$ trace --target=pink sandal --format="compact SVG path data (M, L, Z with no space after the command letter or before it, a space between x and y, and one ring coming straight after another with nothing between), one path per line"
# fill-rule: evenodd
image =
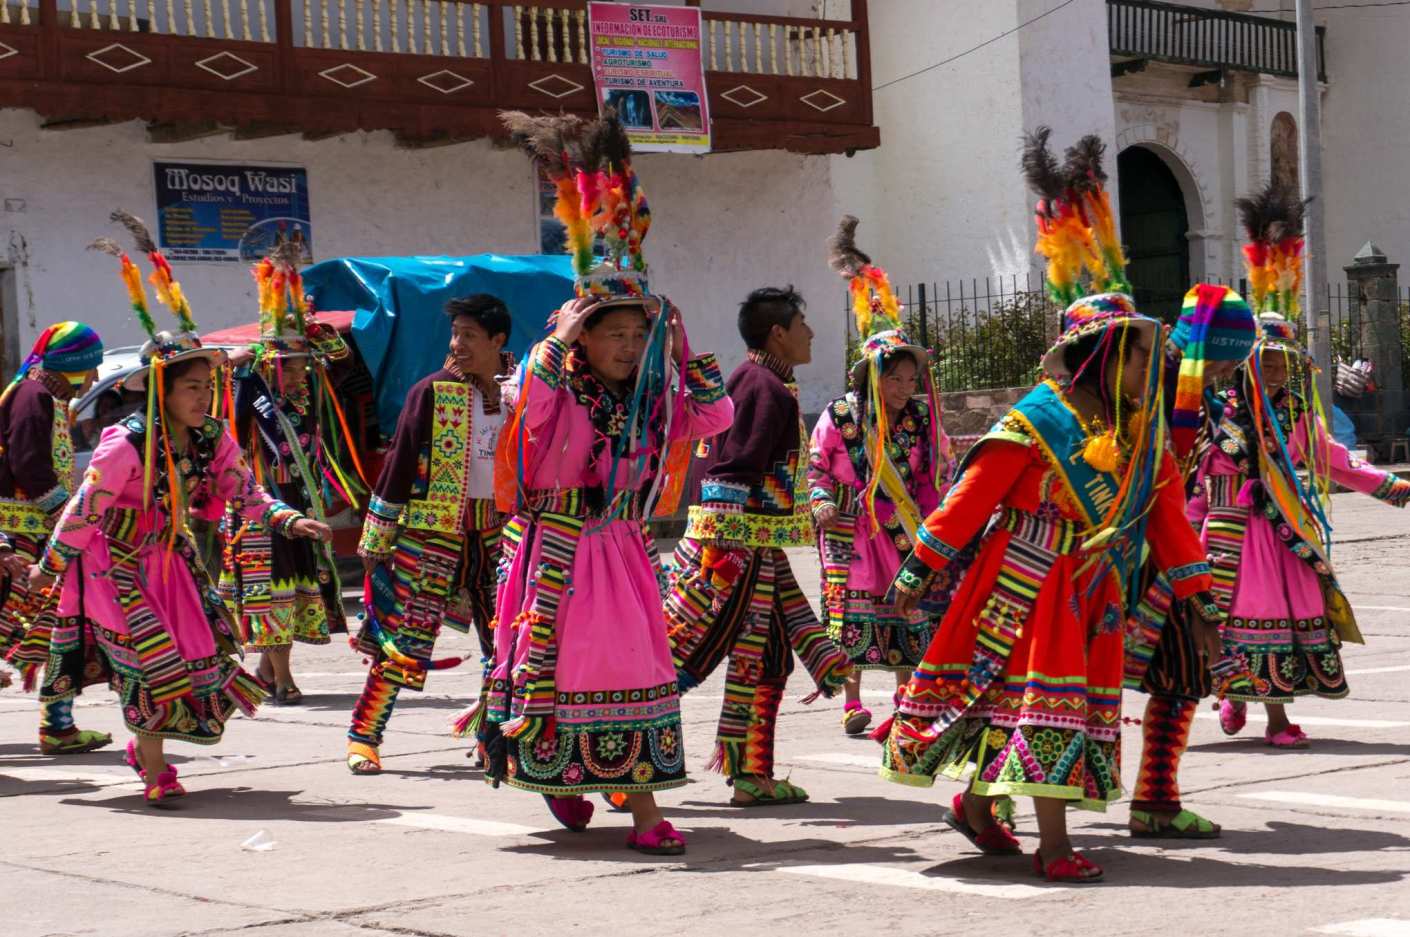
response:
M553 817L565 828L574 833L586 831L595 809L593 803L580 795L557 797L543 794Z
M852 701L845 704L842 719L842 723L845 733L850 736L861 735L870 723L873 714L858 701Z
M145 782L145 773L138 762L135 747L135 740L129 740L126 747L124 759L127 765L132 768L137 775Z
M1305 733L1297 725L1289 725L1288 728L1275 734L1270 730L1265 732L1265 740L1268 745L1276 749L1305 749L1309 747L1310 743Z
M177 779L176 769L170 767L157 775L156 783L146 784L144 779L145 789L144 796L148 806L161 806L167 801L186 796L187 792Z
M638 834L634 831L628 834L626 847L645 854L667 856L684 854L686 846L685 837L676 830L669 821L663 820L646 833ZM669 840L675 840L674 845L662 845Z
M1237 734L1245 727L1247 716L1247 704L1224 699L1219 702L1218 709L1220 726L1225 735L1232 736Z
M127 765L132 768L139 778L146 782L146 773L141 767L138 761L135 748L135 741L130 739L126 747L124 759ZM177 767L169 764L166 771L162 773L161 777L168 775L174 780L179 774ZM184 788L180 794L185 794ZM175 787L181 787L178 783Z

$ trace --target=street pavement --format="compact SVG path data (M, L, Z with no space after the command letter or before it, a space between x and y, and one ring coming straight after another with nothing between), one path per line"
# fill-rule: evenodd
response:
M808 788L813 802L789 808L732 810L723 780L706 771L722 688L718 678L686 696L684 706L690 785L660 796L666 814L689 836L689 853L676 859L649 859L623 848L630 818L601 809L582 835L560 829L535 794L487 786L447 727L478 686L475 666L432 674L426 694L404 694L390 723L382 777L352 777L343 765L344 730L363 677L362 661L343 643L295 650L304 706L262 709L256 720L236 719L220 747L169 746L191 796L169 811L147 808L117 749L60 759L36 753L36 704L13 689L0 693L0 934L4 937L389 937L482 937L515 933L738 935L801 933L1195 935L1397 937L1410 934L1410 694L1410 517L1357 494L1335 495L1336 559L1368 643L1345 650L1353 695L1346 700L1299 702L1293 714L1314 739L1306 752L1267 749L1256 710L1241 737L1225 738L1209 708L1202 709L1182 774L1187 805L1225 825L1222 840L1187 844L1129 839L1124 803L1104 814L1073 812L1074 840L1108 872L1105 884L1077 887L1048 886L1033 875L1029 858L983 858L940 820L955 783L917 790L878 780L876 743L842 736L836 701L800 702L812 688L798 675L790 685L779 732L780 771ZM111 693L89 691L77 710L82 726L121 732ZM881 719L890 696L887 675L866 676L867 701ZM1139 727L1126 728L1124 778L1132 784L1140 745ZM805 550L793 557L806 590L817 592L817 564ZM1026 852L1037 843L1030 804L1022 801L1018 827ZM474 654L471 640L450 632L437 652ZM1139 717L1145 697L1127 694L1126 715Z

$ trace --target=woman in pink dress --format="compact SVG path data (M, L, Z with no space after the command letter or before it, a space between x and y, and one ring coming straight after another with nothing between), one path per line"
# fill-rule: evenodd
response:
M1201 528L1215 574L1216 598L1229 610L1224 629L1225 652L1242 658L1252 678L1250 690L1228 693L1220 703L1220 724L1226 734L1235 735L1245 724L1247 702L1262 702L1267 710L1266 743L1277 748L1306 748L1309 739L1299 726L1290 722L1286 706L1303 695L1342 699L1349 691L1339 651L1344 640L1362 643L1352 609L1338 585L1329 559L1330 529L1326 523L1326 479L1401 508L1410 500L1410 483L1357 460L1328 434L1306 399L1289 386L1291 379L1304 389L1311 374L1292 325L1276 313L1264 313L1259 320L1261 337L1249 362L1237 373L1235 388L1222 394L1223 414L1196 478L1196 493L1189 506L1190 520Z
M285 535L329 539L330 529L271 498L255 481L240 450L219 423L207 416L212 396L212 368L224 353L200 348L193 336L178 340L163 332L152 357L167 360L158 370L164 404L154 427L135 415L105 430L77 492L66 506L34 576L39 586L60 579L59 616L85 618L92 638L111 663L125 723L133 735L126 758L144 780L146 801L154 805L185 793L163 753L165 739L215 745L236 708L250 716L267 694L265 688L238 665L239 635L216 593L187 530L187 516L217 521L228 503L249 521L265 524ZM161 436L149 484L143 456L153 433ZM168 439L172 460L163 459L160 451Z
M919 611L902 618L884 598L913 543L920 522L938 507L952 473L953 461L929 367L929 355L900 329L899 307L887 276L855 244L856 217L845 216L830 245L832 267L848 280L862 341L859 358L851 372L851 392L830 402L816 423L811 440L808 483L823 576L823 603L830 636L847 655L855 670L846 683L842 726L848 735L861 735L873 716L861 701L861 671L876 670L893 673L898 687L904 685L920 661L947 606L951 576L937 575Z
M250 716L267 695L267 688L239 666L240 636L202 562L187 523L191 517L217 521L227 508L286 536L331 540L331 529L272 498L256 482L240 450L223 425L208 416L212 404L214 371L226 358L222 350L201 348L188 302L141 220L119 211L112 216L130 229L154 266L158 298L176 314L181 332L157 332L146 306L145 291L137 267L113 242L103 239L93 245L119 257L132 308L150 337L140 354L147 367L126 377L124 389L147 393L146 415L134 415L104 431L79 487L64 508L39 562L30 570L32 585L58 592L58 616L81 620L87 637L108 660L126 725L133 735L125 759L143 780L145 802L158 807L186 793L163 754L166 739L209 745L220 741L227 721L237 709Z
M656 504L669 513L687 474L690 440L716 435L730 425L734 413L713 355L690 358L679 314L666 298L650 295L640 248L651 216L630 163L626 132L613 116L596 122L506 114L505 122L559 189L556 213L564 222L575 261L577 296L550 317L551 335L533 348L505 397L513 412L501 437L494 480L501 509L513 515L504 528L493 669L485 706L488 779L544 795L555 818L571 831L585 830L595 806L583 794L623 795L634 820L627 847L656 856L683 853L686 839L662 816L653 793L685 784L684 751L676 674L662 607L659 560L647 524ZM593 233L603 239L607 260L597 263Z
M525 502L504 529L503 575L497 603L496 658L488 700L488 719L505 736L507 760L499 766L491 744L490 773L500 773L510 785L546 795L557 818L572 830L584 828L593 810L583 793L625 793L634 819L634 838L683 847L685 839L662 817L652 793L686 783L678 692L659 591L659 561L648 539L642 506L655 480L661 452L640 452L646 471L611 458L624 434L633 373L646 345L649 321L640 304L604 307L589 299L575 300L559 312L557 331L533 350L522 409L522 431L535 440L532 457L524 464ZM686 361L683 370L688 399L670 429L670 443L711 436L730 425L732 409L713 355Z

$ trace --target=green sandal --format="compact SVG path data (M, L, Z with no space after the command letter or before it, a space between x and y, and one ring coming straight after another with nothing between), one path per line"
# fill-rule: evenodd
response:
M737 792L745 794L753 799L746 801L742 801L732 798L729 802L730 806L745 808L792 805L807 802L809 798L807 792L786 779L773 781L773 794L767 793L761 786L745 778L734 778L733 784Z
M1169 820L1158 819L1153 812L1131 809L1130 817L1133 822L1141 824L1145 829L1130 828L1130 835L1135 838L1168 839L1188 839L1199 840L1220 838L1222 830L1218 825L1188 810L1182 810Z
M46 755L69 755L86 753L100 749L112 743L112 734L91 730L78 730L70 734L60 735L40 734L40 752Z
M1011 833L1016 832L1016 804L1010 796L1001 795L994 798L992 812L995 822L1004 827Z

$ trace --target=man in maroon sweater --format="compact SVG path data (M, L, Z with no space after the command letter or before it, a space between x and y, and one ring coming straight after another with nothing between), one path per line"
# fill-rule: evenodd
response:
M56 613L57 596L32 595L24 566L36 562L75 485L75 461L68 406L90 388L104 354L101 339L89 325L70 320L46 328L0 398L0 534L0 562L6 573L0 585L0 654L20 670L26 690L38 688L41 711L39 735L43 755L80 754L111 744L111 734L76 728L72 715L73 701L85 686L107 684L110 671L76 618L62 619Z
M735 410L735 424L715 441L702 485L701 503L691 508L687 530L675 554L675 569L665 605L681 691L695 687L728 658L724 703L712 767L723 770L736 790L731 803L740 806L802 803L809 795L800 787L773 777L774 734L778 711L796 651L824 695L833 695L842 685L850 667L844 654L830 641L795 580L784 547L809 547L814 537L806 480L808 441L801 415L793 367L810 361L813 332L806 322L802 297L792 287L756 289L740 306L738 325L749 355L726 382Z

